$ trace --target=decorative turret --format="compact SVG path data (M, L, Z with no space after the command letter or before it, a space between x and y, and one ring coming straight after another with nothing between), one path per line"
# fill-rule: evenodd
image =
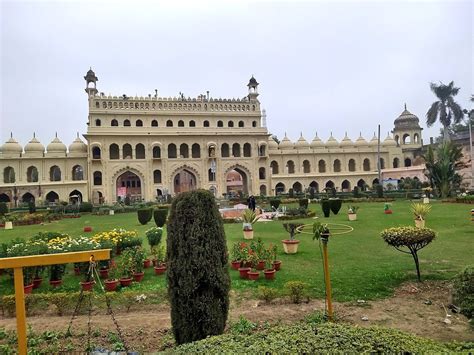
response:
M69 156L76 156L80 155L87 154L87 146L79 137L79 133L77 133L77 137L76 138L71 144L68 149L69 151Z
M88 95L90 96L94 96L96 95L98 91L96 87L96 82L99 81L91 67L84 78L86 81L86 86L85 90Z
M361 131L360 134L355 143L356 146L367 146L368 144L368 143L362 136Z
M300 149L309 149L310 147L309 143L306 140L303 136L301 131L301 133L300 138L298 140L295 145L295 148Z
M415 115L409 112L405 103L404 111L400 115L394 122L394 130L392 131L394 134L394 138L398 146L399 145L410 145L406 148L417 148L421 147L422 143L421 138L421 133L422 129L419 124L419 118Z
M382 143L383 146L396 146L397 144L395 140L390 136L389 132L387 132L387 136Z
M47 146L47 151L46 156L55 156L62 157L66 155L66 151L67 149L64 143L60 142L62 141L57 137L57 132L55 136L55 137Z
M331 134L326 143L326 146L329 147L337 147L339 144L337 140L333 137L332 132L331 133Z
M310 145L311 148L314 149L318 148L322 148L324 147L324 143L322 141L318 136L317 131L315 135L315 136L312 141Z
M258 93L258 86L259 84L256 79L252 76L250 79L248 85L247 83L248 88L248 92L249 92L248 96L250 101L256 101L259 94Z
M346 132L344 137L340 144L342 147L353 146L354 144L352 140L348 137L347 132Z
M24 149L25 153L25 157L43 157L45 148L35 136L35 133L33 133L33 138L25 145Z
M372 138L369 142L369 145L372 146L377 146L378 144L378 139L376 133L375 135L375 131L374 134Z
M285 131L285 135L281 142L279 144L279 149L292 149L294 148L294 144L289 140Z
M20 157L22 153L23 150L21 145L14 139L12 133L10 139L3 144L1 148L2 155L6 157Z
M270 150L274 150L278 149L278 143L271 137L273 136L269 136L268 139L268 146Z

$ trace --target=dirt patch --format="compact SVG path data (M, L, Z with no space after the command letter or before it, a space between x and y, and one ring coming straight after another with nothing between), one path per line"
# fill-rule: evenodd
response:
M391 298L375 301L360 300L348 303L334 303L335 313L339 320L362 326L371 326L376 325L399 329L414 334L442 341L474 341L474 332L465 317L445 309L449 303L450 285L445 282L424 282L423 284L413 283L406 283L397 289ZM149 351L168 348L172 343L170 314L168 306L137 306L129 312L116 314L116 318L129 347L138 351ZM280 298L268 304L263 301L233 298L229 317L231 322L237 321L241 315L254 322L282 323L287 324L300 320L314 311L324 311L324 300L315 300L299 304L292 304ZM93 315L91 324L92 334L91 343L110 347L114 342L115 327L110 316L101 312ZM28 317L28 323L36 333L47 331L66 331L70 318L48 315ZM69 349L83 349L87 340L88 316L78 316L73 323L73 337L67 339ZM0 318L0 326L8 330L16 330L15 318ZM449 319L450 324L445 324L444 319Z

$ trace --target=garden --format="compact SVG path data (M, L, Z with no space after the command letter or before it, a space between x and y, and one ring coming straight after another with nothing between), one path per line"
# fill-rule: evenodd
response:
M165 223L170 205L155 209L147 207L132 213L110 214L82 213L79 218L57 219L0 231L0 241L3 245L2 257L110 248L113 252L111 261L101 261L92 267L89 263L60 265L25 269L25 292L29 292L26 303L29 317L44 316L65 325L72 318L80 329L76 341L65 339L59 329L55 328L56 350L83 346L85 337L95 345L114 346L118 350L123 343L112 330L95 329L95 338L86 330L87 316L92 308L100 324L115 311L117 319L135 322L149 312L162 314L165 326L157 326L163 333L159 343L141 344L141 351L174 349L178 351L199 351L200 346L227 342L229 351L239 351L242 337L276 336L278 326L289 336L295 329L279 320L273 324L263 316L249 320L239 315L261 314L251 303L259 302L272 316L266 318L275 321L282 305L292 310L291 320L304 320L296 326L303 334L311 330L317 317L321 332L342 332L356 336L358 331L349 327L338 313L355 305L360 309L389 299L407 284L419 289L418 279L422 280L421 285L449 285L471 262L473 251L470 206L460 203L446 203L434 201L426 205L395 199L388 202L358 202L298 201L286 200L276 209L289 211L281 218L263 219L246 210L242 220L230 220L223 224L227 254L225 267L229 276L231 321L222 340L206 340L207 344L175 349L166 315L174 304L168 291L170 273L179 272L167 270L168 257L173 257L173 250L189 250L180 244L170 249L166 244L169 225ZM332 296L336 303L335 324L326 322L324 300L326 296L320 238L316 239L318 229L330 232L328 246ZM14 307L14 292L11 272L5 269L0 277L0 291L2 311L1 323L13 325ZM409 349L456 350L470 345L450 344L447 349L439 340L451 340L447 337L412 348L389 348L396 352ZM10 326L0 333L1 349L15 349ZM457 332L466 334L450 339L466 341L474 338L465 317ZM201 275L214 266L201 262L194 274ZM367 332L383 333L383 337L406 335L367 328ZM311 339L306 346L313 351L324 351L314 346L321 340ZM369 342L352 351L377 350ZM84 294L93 295L88 302L79 303ZM264 210L271 210L271 200L261 204ZM134 337L132 328L126 326L125 336ZM439 321L441 327L450 327L442 319L455 320L446 316ZM30 336L34 339L44 337L44 333L34 335L33 329ZM436 338L435 334L422 333L425 337ZM271 349L267 343L259 349ZM145 333L146 320L140 328ZM115 329L111 322L105 329ZM403 344L413 341L406 337Z

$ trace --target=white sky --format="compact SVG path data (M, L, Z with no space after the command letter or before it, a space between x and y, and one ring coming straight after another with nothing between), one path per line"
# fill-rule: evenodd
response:
M462 89L456 100L464 107L468 106L473 84L473 22L471 1L319 1L315 2L277 1L225 1L161 2L135 1L122 2L108 1L1 1L1 86L0 139L5 142L11 132L24 146L34 132L44 145L51 141L56 131L65 144L71 143L78 131L82 134L86 132L87 109L84 75L91 65L99 79L98 90L107 94L145 96L157 89L160 96L177 96L180 91L191 97L210 91L211 96L226 98L246 96L248 79L253 73L259 82L260 101L266 110L268 130L281 139L286 131L294 142L301 133L311 142L316 130L322 139L327 139L331 131L339 141L346 131L353 140L361 133L369 139L380 122L383 138L393 127L393 121L401 112L406 101L409 110L420 118L420 123L425 127L425 113L435 98L429 88L429 82L452 81ZM423 137L427 143L430 136L438 135L440 126L436 124L433 128L424 130Z

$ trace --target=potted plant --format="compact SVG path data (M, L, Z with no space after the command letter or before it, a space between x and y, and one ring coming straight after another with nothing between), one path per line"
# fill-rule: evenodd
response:
M389 203L385 203L384 206L384 213L387 214L391 214L393 213L390 207L392 205Z
M326 239L330 236L330 232L328 226L328 224L323 224L319 222L315 222L313 225L313 241L314 239L318 240L321 238L326 238Z
M271 254L273 258L273 268L277 271L279 271L281 268L282 261L281 260L277 260L277 245L275 244L270 244Z
M231 254L231 268L237 271L240 266L241 268L242 259L241 250L246 244L242 242L237 242L233 244Z
M357 210L360 208L357 206L349 205L348 208L348 217L349 221L353 221L357 220Z
M108 269L108 276L106 280L104 281L105 289L106 291L111 292L116 290L119 283L119 281L117 278L117 267L114 265Z
M413 203L411 206L411 211L413 212L415 219L415 223L416 227L420 228L424 228L425 226L425 219L426 215L430 212L431 208L431 205L422 203Z
M274 280L276 271L273 263L274 259L273 252L273 247L271 244L269 248L264 250L264 256L265 266L264 273L265 279L270 280Z
M248 273L251 269L250 264L251 260L250 255L251 251L248 245L246 245L241 247L241 267L238 268L240 278L244 279L248 279Z
M4 222L5 224L4 229L7 230L13 229L13 216L10 215L12 214L5 214L4 217Z
M122 255L119 263L118 264L118 269L120 277L119 280L122 287L126 287L131 285L132 281L132 275L134 271L134 255L133 257L134 251L129 248L122 252Z
M250 250L251 250L253 254L255 254L257 261L255 267L258 270L264 270L265 266L265 247L263 242L261 238L258 238L257 241L252 241L250 245Z
M154 247L158 246L161 242L162 237L163 229L159 227L152 227L145 232L150 248L150 252ZM144 267L147 268L151 266L151 260L146 258L145 262Z
M423 203L425 204L429 204L430 202L430 197L432 189L431 187L427 187L423 189L425 193L425 196L423 198Z
M85 280L80 282L83 291L90 291L92 290L95 283L94 279L93 270L89 269L91 268L90 263L86 262L88 263L81 263L80 269L82 274L85 275L84 279Z
M154 262L154 270L156 275L161 275L165 273L166 269L166 253L164 245L156 245L152 250L154 257L153 264Z
M253 225L259 218L254 211L250 209L246 209L242 214L243 226L244 239L253 239Z
M300 241L295 239L295 234L299 233L299 232L298 228L304 224L298 223L284 223L283 226L290 236L290 239L288 239L282 240L284 251L287 254L293 254L297 253L298 247L298 243L299 245Z
M146 258L146 254L144 250L140 247L138 246L131 249L133 251L132 256L133 254L133 264L134 262L133 271L133 277L136 282L140 282L143 280L144 274L144 262Z
M256 268L259 261L259 256L254 252L253 252L249 254L249 260L251 264L251 271L250 269L247 273L247 278L251 280L256 280L259 278L260 274L260 273Z

